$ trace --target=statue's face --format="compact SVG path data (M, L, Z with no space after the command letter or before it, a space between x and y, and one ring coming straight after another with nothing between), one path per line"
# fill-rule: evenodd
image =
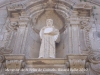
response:
M53 20L51 19L47 19L46 23L48 27L49 26L52 26L53 24Z

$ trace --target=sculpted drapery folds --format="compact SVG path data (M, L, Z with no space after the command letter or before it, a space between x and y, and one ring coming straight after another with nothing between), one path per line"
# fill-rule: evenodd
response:
M39 58L55 58L56 55L55 52L56 54L55 50L56 52L55 48L56 50L55 46L55 42L59 42L59 30L54 27L53 24L53 20L51 19L47 19L46 24L48 25L44 27L43 27L40 32L40 37L42 40L40 49Z

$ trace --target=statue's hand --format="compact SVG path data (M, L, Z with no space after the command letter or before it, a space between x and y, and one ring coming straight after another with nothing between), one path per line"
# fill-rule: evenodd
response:
M46 28L45 30L44 28L44 33L52 33L53 32L53 28Z

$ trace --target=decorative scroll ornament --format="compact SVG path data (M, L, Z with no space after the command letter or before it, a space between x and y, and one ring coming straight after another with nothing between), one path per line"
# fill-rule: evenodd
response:
M89 23L86 21L81 21L82 26L83 25L87 25Z
M88 31L91 29L91 26L90 26L88 21L86 19L85 21L81 21L80 23L81 25L81 29L84 29Z
M80 22L81 26L80 24L80 28L85 30L85 34L86 42L86 50L82 51L87 54L92 50L90 41L89 36L89 32L91 28L91 25L89 25L89 19L85 18L82 18Z
M92 63L96 64L100 64L100 52L94 52L92 51L88 57L89 61Z
M100 74L100 64L95 64L91 63L90 66L90 67L96 74Z
M11 22L13 23L8 23L8 26L7 24L6 28L8 31L9 32L10 31L17 30L18 26L18 22Z
M93 50L88 57L88 58L91 63L90 64L90 68L96 73L100 74L100 52L98 51L93 52Z

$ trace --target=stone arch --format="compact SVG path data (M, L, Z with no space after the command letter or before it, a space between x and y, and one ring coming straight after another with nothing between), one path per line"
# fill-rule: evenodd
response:
M55 5L55 7L53 9L56 13L62 20L64 24L63 28L60 30L61 34L63 31L65 31L65 28L67 24L67 20L69 16L70 9L71 5L69 5L67 3L65 3L63 1L61 3L59 3L60 0L56 2L56 4L58 3L58 5ZM36 3L34 3L28 6L28 7L27 6L25 11L27 12L28 15L30 15L31 21L33 20L32 25L36 25L36 23L39 17L44 14L43 13L46 11L46 8L39 4L41 1L39 2L38 1ZM35 27L33 26L33 28L36 32L39 33L39 30L38 29L35 29ZM34 7L34 5L39 6L36 8ZM35 8L35 9L31 10L32 8ZM61 4L64 4L64 5L61 5ZM34 16L34 19L33 19L33 16ZM30 11L29 13L28 11ZM43 2L42 2L43 5ZM60 5L58 6L58 5ZM44 2L45 2L45 1ZM44 3L45 4L45 3ZM37 4L37 5L36 4Z

